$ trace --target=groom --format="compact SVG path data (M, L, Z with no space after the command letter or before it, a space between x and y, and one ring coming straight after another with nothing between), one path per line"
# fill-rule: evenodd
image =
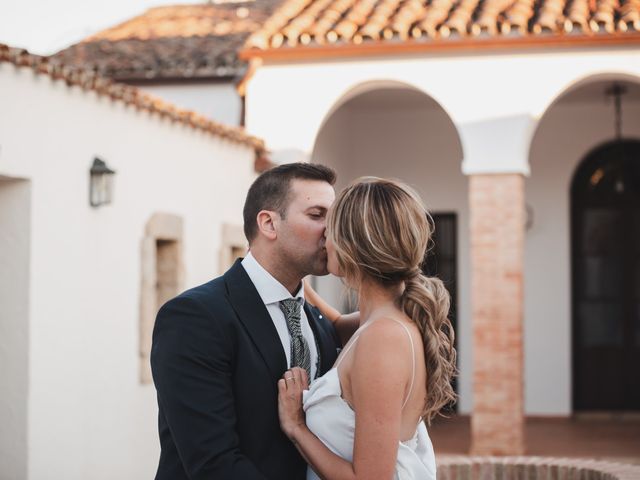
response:
M324 235L327 211L334 199L335 174L330 168L313 164L295 163L278 166L264 173L250 187L244 207L244 229L250 248L248 255L234 264L223 276L185 292L164 305L158 313L154 330L151 363L158 398L161 453L156 480L296 480L305 478L306 464L278 426L277 381L290 366L301 365L314 378L325 373L335 362L339 341L333 326L312 307L304 303L302 280L306 275L327 275Z

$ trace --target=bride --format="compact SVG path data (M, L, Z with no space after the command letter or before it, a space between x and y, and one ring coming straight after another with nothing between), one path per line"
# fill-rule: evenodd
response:
M331 370L309 387L306 371L297 367L286 371L278 383L280 424L282 429L309 464L307 479L341 480L346 479L416 479L435 480L435 458L425 425L445 406L456 399L450 382L456 371L453 329L448 319L449 295L440 279L425 277L420 269L430 238L431 230L427 214L417 194L406 185L393 181L368 177L360 179L340 193L329 214L327 232L328 269L357 291L360 309L360 324ZM343 318L320 300L322 311L337 324Z

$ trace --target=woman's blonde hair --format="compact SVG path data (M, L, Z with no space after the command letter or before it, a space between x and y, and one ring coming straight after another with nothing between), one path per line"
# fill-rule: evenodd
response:
M450 382L456 373L456 352L454 346L454 332L448 316L450 304L450 297L442 281L438 278L425 276L421 269L431 238L433 223L420 198L414 190L400 182L372 177L362 177L341 192L333 205L328 218L328 234L335 248L338 263L348 285L357 285L366 277L389 287L403 282L405 287L398 301L400 307L419 329L423 341L427 374L426 388L427 394L423 417L429 422L447 405L457 398Z

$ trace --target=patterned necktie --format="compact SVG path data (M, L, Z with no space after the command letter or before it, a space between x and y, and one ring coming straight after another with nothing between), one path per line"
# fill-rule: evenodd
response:
M291 366L299 366L307 371L309 381L311 381L311 374L310 367L311 363L310 354L310 349L305 339L302 334L301 325L301 304L299 300L294 298L291 298L280 301L279 305L284 314L291 339Z

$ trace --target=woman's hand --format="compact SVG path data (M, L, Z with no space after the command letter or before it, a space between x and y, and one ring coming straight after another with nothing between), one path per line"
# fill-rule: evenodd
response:
M347 314L342 314L322 299L318 294L311 286L307 279L304 280L305 299L312 305L318 308L323 315L332 322L344 347L353 334L360 326L360 311Z
M337 310L321 298L318 293L314 290L309 281L308 278L303 279L305 300L309 302L312 305L318 308L322 314L334 324L339 320L342 314Z
M302 394L308 387L307 371L298 367L294 367L284 373L283 378L278 381L278 404L280 424L281 428L307 463L317 472L321 473L321 478L336 480L354 480L355 476L352 464L334 453L313 434L306 425L304 412L302 406Z
M279 416L281 428L288 438L293 439L296 432L300 427L306 427L305 420L305 415L302 406L302 391L308 389L307 371L299 367L295 367L284 372L283 378L278 381L278 402Z

